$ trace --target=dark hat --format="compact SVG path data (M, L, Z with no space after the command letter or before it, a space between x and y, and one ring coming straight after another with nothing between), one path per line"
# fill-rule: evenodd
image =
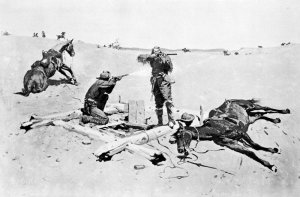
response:
M99 75L101 76L97 77L97 79L108 80L111 76L110 72L108 71L104 71Z
M152 48L151 54L157 53L161 53L161 50L159 46L155 46L154 48L153 46L153 50Z
M186 113L183 113L181 117L181 119L177 119L177 121L187 122L191 122L195 119L194 115Z

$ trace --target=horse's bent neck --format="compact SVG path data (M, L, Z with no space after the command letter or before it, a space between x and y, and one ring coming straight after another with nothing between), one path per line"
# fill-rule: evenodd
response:
M66 42L62 43L59 43L52 47L51 49L56 50L54 51L59 51L61 54L67 47L68 43Z
M208 140L212 139L212 134L211 136L212 130L205 126L200 126L198 127L189 127L189 133L190 131L192 135L192 139L195 140Z

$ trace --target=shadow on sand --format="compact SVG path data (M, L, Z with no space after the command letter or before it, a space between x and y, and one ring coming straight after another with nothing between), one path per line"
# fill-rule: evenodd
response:
M63 84L72 84L70 80L64 79L54 80L56 79L48 79L48 84L51 86L57 86Z

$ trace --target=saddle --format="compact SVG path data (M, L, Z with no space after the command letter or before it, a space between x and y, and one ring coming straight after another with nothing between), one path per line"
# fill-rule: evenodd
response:
M52 63L54 64L57 70L62 66L62 54L52 49L51 49L47 51L42 51L42 56L43 56L41 61L40 61L43 67L48 67L49 64Z

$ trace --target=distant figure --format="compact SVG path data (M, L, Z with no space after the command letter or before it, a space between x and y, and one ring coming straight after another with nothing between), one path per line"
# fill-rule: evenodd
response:
M264 48L262 46L258 46L258 48Z
M43 30L42 32L42 37L45 38L46 36L45 32Z
M34 31L33 36L34 37L38 37L38 33L35 33Z
M108 45L108 48L111 48L119 50L120 49L120 45L117 39L116 41Z
M112 92L116 84L116 82L121 80L123 76L115 77L111 77L111 75L109 71L103 71L97 79L95 83L89 88L85 96L83 115L81 119L81 122L85 124L90 122L91 123L97 124L99 125L103 125L108 123L109 119L104 112L104 109L106 104L109 97L108 95Z
M239 53L237 52L233 53L236 55L239 55Z
M12 35L7 31L1 31L1 35L3 36L7 36Z
M185 52L190 52L190 50L186 48L183 48L182 51Z
M59 35L57 35L57 40L61 39L65 39L65 32L61 32L61 34Z
M231 53L227 50L223 50L224 57L225 56L229 56Z

